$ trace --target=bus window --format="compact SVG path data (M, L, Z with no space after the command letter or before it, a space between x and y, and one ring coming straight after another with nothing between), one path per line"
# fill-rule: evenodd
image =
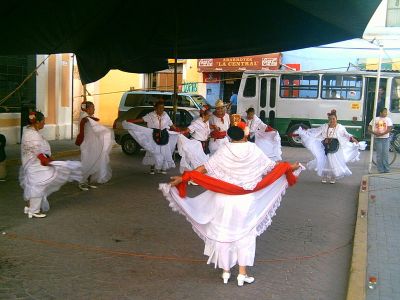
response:
M270 82L270 108L274 108L276 103L276 78L272 78Z
M392 83L392 87L390 99L391 100L390 105L390 111L395 113L399 113L400 111L400 77L394 77Z
M325 99L338 100L348 100L353 101L361 99L362 83L362 76L337 75L322 75L322 83L321 98Z
M260 101L260 107L265 108L266 104L267 86L267 80L266 78L262 78L261 80L261 84Z
M254 97L256 94L256 77L247 77L243 93L244 98L245 97Z
M280 94L281 98L318 98L319 76L317 75L299 75L292 74L288 75L281 75Z

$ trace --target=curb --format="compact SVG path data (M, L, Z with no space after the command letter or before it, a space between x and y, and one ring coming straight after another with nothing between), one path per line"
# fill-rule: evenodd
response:
M368 191L369 177L372 175L364 175L361 180L358 202L357 218L354 238L352 259L351 263L348 287L346 299L349 300L362 300L366 299L366 283L367 261L368 226Z

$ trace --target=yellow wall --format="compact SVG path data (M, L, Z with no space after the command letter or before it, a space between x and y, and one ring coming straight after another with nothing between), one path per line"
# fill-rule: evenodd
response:
M186 78L183 80L186 82L199 82L199 83L203 81L203 78L202 73L199 73L197 67L197 59L187 59L186 64Z
M124 92L114 93L109 92L126 91L132 87L136 88L141 88L140 75L138 74L124 72L117 70L112 70L98 82L100 96L99 97L98 107L96 109L96 114L100 119L100 123L111 127L118 114L118 108L121 97ZM104 93L111 93L109 94L102 94Z

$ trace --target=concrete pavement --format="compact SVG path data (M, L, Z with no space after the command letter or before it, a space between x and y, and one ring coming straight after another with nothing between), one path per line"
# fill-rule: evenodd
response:
M238 289L232 281L225 287L219 277L220 272L205 264L205 259L202 255L203 245L182 216L172 212L157 190L158 181L168 181L164 175L153 176L145 175L147 169L140 165L140 157L128 157L115 148L112 155L113 179L106 185L86 193L79 191L74 184L69 184L50 197L51 209L48 218L41 220L28 220L22 213L23 202L16 178L18 165L9 165L9 181L0 185L0 231L6 233L0 236L0 298L9 299L223 299L342 299L346 297L352 251L352 244L357 212L357 203L361 178L366 172L368 152L362 154L363 160L352 166L354 175L333 185L322 185L312 172L303 173L298 185L288 191L270 229L257 240L256 264L249 272L256 277L256 283ZM284 148L284 159L306 161L310 158L306 149ZM379 199L385 199L395 185L380 190ZM70 145L63 150L72 151L73 142L63 142ZM366 221L372 220L370 207ZM13 160L11 151L7 148L9 157ZM56 145L53 141L52 148L54 153ZM394 211L395 201L389 210ZM200 190L192 187L194 194Z

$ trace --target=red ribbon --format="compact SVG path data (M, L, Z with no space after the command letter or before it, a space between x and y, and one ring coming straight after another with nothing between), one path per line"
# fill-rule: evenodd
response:
M214 192L219 193L230 195L240 195L252 193L260 190L268 186L273 183L283 175L285 174L289 185L290 186L294 185L297 181L297 177L293 174L291 165L286 162L281 162L276 165L274 169L265 176L263 178L256 186L253 190L246 190L241 187L209 176L196 171L185 171L182 176L182 183L178 184L177 187L180 197L184 198L187 194L187 185L188 181L192 181L198 184L206 189Z

